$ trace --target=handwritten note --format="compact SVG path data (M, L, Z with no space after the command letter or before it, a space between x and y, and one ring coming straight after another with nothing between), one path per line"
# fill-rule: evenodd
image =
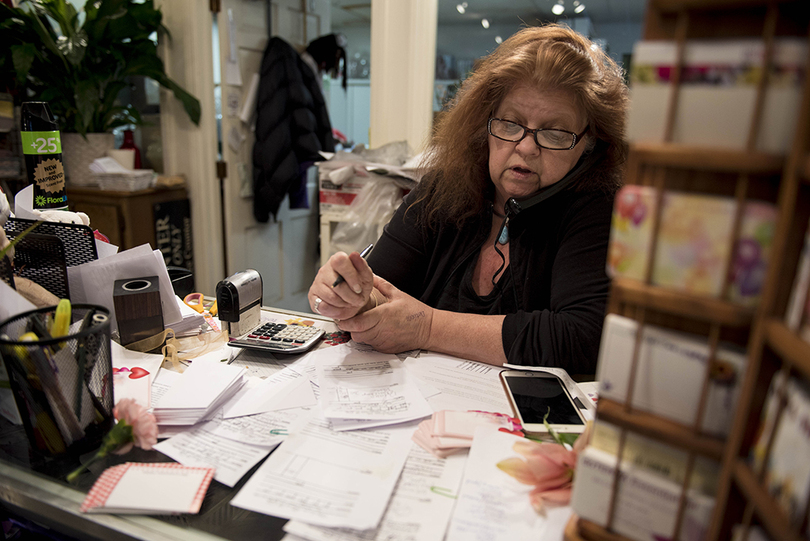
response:
M417 415L421 418L432 414L432 410L420 392L416 382L410 377L397 357L372 351L360 351L343 344L330 349L312 353L310 362L315 364L320 391L320 402L323 415L328 418L367 420L402 420Z
M377 527L411 448L410 436L415 426L409 426L368 431L336 432L331 430L325 420L313 417L302 421L292 430L291 434L260 467L230 503L235 506L288 519L297 519L315 525L363 530Z
M442 541L450 519L466 461L466 455L456 455L443 459L435 457L418 446L413 445L379 528L375 530L358 531L349 529L320 527L295 520L287 522L284 527L285 532L312 540L337 541L407 541L417 539L424 541Z
M214 479L230 487L234 486L244 474L269 453L272 447L250 445L232 440L209 432L201 427L195 427L156 444L154 449L187 466L205 466L215 468Z
M430 398L429 402L435 411L448 410L481 410L512 415L511 409L499 379L500 367L439 354L423 352L418 358L408 358L405 362L405 367L418 378L442 392Z

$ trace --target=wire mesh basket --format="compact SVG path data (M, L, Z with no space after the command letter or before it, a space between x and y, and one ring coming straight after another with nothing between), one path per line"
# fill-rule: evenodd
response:
M153 170L135 170L131 171L114 173L93 173L92 177L102 190L119 191L124 191L128 192L146 189L153 185L154 175Z
M52 457L72 454L76 456L97 448L114 423L113 409L114 405L110 335L109 312L101 306L87 305L73 305L68 333L57 338L51 338L56 307L44 308L20 314L0 324L0 352L17 408L32 450L41 456Z

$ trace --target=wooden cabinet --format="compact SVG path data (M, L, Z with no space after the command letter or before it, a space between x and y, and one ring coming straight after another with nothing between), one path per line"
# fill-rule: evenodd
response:
M90 217L90 226L108 237L111 243L118 246L123 250L131 248L147 243L154 249L158 249L158 233L154 214L155 204L187 200L188 196L184 186L168 188L153 188L131 192L108 191L86 187L69 187L67 191L70 210L84 212Z
M621 443L628 432L640 433L688 451L690 472L696 456L710 456L720 461L721 470L712 520L706 538L710 541L732 539L732 529L739 525L746 531L752 524L762 528L772 540L804 540L809 514L805 508L803 524L794 524L764 485L764 467L754 470L749 459L761 423L767 392L774 375L779 372L810 382L810 346L783 323L810 214L810 57L806 61L799 108L794 113L798 123L786 155L757 152L757 132L763 124L764 96L773 59L774 41L781 36L808 37L810 11L806 0L649 0L643 39L676 41L678 54L668 103L660 104L666 123L664 143L631 144L626 183L657 187L659 211L663 191L671 190L730 196L737 200L733 247L739 238L742 203L756 198L777 204L778 216L767 275L758 305L746 307L727 301L728 277L720 298L701 297L652 285L650 263L643 281L617 279L613 282L608 311L637 319L640 328L651 324L701 334L707 338L713 359L720 341L730 341L746 348L748 360L734 421L726 439L701 434L698 420L702 418L710 375L708 362L695 422L690 425L675 423L632 409L632 382L625 401L599 400L596 417L622 427ZM671 143L684 62L684 46L691 40L741 38L760 38L765 46L764 80L759 84L745 149L739 151ZM566 530L566 539L623 540L611 528L615 508L612 504L607 527L574 518ZM680 538L688 481L684 482L673 539ZM655 224L651 254L655 254L656 235L660 224ZM632 371L638 361L638 337ZM615 500L618 475L611 491Z

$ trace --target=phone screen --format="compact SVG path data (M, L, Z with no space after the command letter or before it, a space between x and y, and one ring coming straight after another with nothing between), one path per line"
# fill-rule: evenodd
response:
M549 424L580 425L584 424L558 378L530 377L506 377L505 380L510 390L524 424L542 424L547 412Z

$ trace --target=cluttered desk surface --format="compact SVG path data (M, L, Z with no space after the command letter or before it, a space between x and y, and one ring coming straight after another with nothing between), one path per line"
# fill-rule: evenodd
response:
M108 455L69 484L63 479L79 462L75 459L41 459L30 452L23 429L3 420L0 429L0 496L8 507L70 536L105 539L351 539L446 539L468 539L472 532L487 539L560 538L571 509L567 507L550 508L544 517L533 512L528 497L531 486L522 485L496 468L495 463L513 455L514 435L498 430L499 419L487 419L488 426L476 429L474 446L441 459L415 443L415 434L435 412L476 410L506 413L511 412L498 378L500 368L423 351L396 356L377 353L353 342L330 321L312 315L264 309L261 321L303 322L323 328L327 334L317 349L301 355L274 356L242 349L237 357L226 344L212 344L207 353L173 366L160 355L135 353L113 345L113 366L116 397L146 395L158 419L161 439L152 452L136 448L124 455ZM214 467L213 480L208 486L198 512L160 515L161 506L173 506L175 481L159 495L118 494L116 501L125 511L116 513L81 512L89 491L105 469L127 463L163 463L175 461L186 466ZM239 387L225 403L210 407L216 397L234 386ZM196 408L174 408L182 403Z

